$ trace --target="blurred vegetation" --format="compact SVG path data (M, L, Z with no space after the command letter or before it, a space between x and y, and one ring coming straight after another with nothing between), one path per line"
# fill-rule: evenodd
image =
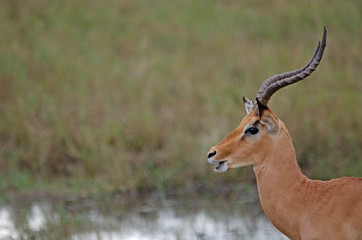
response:
M360 175L362 171L362 110L362 60L361 56L362 22L362 1L268 1L201 0L197 1L49 1L42 0L24 1L7 0L0 3L0 188L4 190L50 189L54 191L140 190L182 187L198 183L217 184L223 182L234 184L255 179L251 168L236 169L225 174L215 174L205 159L209 148L220 140L237 125L245 114L241 96L254 97L262 81L272 75L304 66L310 59L326 24L328 32L326 53L319 68L307 81L289 87L276 94L271 101L271 107L285 123L293 138L299 161L303 170L309 177L326 179L346 175Z

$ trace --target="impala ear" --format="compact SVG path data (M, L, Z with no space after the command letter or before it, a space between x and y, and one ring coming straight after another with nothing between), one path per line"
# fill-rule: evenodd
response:
M260 122L266 126L269 132L270 133L274 133L279 132L279 131L281 127L279 121L279 120L271 110L267 106L260 102L258 98L256 99L257 105L255 109L255 114L259 116L260 120Z
M252 111L254 107L254 103L250 100L247 98L243 96L243 100L244 104L247 114L248 114Z

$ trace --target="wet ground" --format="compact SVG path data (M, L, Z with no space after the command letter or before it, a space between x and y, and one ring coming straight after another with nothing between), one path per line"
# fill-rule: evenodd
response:
M50 196L22 196L12 197L0 204L0 239L113 239L136 240L174 240L187 240L198 239L202 240L237 239L287 239L271 225L263 213L258 201L255 189L242 189L232 196L228 196L228 190L217 194L208 195L204 194L195 194L191 195L186 192L182 194L164 194L152 193L141 196L130 196L124 193L118 193L113 195L92 197L82 197L70 194L55 198Z

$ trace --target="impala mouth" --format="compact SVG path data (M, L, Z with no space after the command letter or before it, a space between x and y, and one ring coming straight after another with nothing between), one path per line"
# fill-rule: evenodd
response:
M226 160L222 161L218 162L219 163L215 166L214 171L217 172L224 172L228 170L228 167L226 162L228 161Z
M217 161L212 158L208 158L208 162L211 164L215 164L215 163L217 164L214 169L215 172L224 172L228 170L227 160L219 161Z

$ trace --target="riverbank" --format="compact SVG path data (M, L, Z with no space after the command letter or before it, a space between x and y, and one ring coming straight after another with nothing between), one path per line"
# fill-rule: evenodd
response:
M41 239L108 239L112 238L123 239L191 239L203 237L205 239L231 239L248 237L248 239L285 239L270 223L263 214L257 199L255 186L240 186L236 188L221 187L217 190L212 190L205 186L197 186L181 191L167 190L163 196L157 192L143 193L138 195L123 193L106 194L95 196L84 196L68 194L55 196L46 194L40 195L32 194L12 195L8 201L0 201L0 239L26 239L30 238Z
M187 186L182 188L171 188L163 189L163 191L157 190L134 191L126 190L100 191L98 192L70 190L66 191L36 190L16 191L4 192L0 195L0 199L2 203L17 202L41 201L58 202L82 202L90 199L96 201L118 199L124 201L125 205L131 204L135 202L141 203L142 202L152 201L167 204L167 201L171 201L196 198L203 199L201 198L210 199L214 198L233 199L242 202L253 202L258 201L256 184L249 184L241 183L237 185L221 184L216 185L214 184L195 184L191 186Z

